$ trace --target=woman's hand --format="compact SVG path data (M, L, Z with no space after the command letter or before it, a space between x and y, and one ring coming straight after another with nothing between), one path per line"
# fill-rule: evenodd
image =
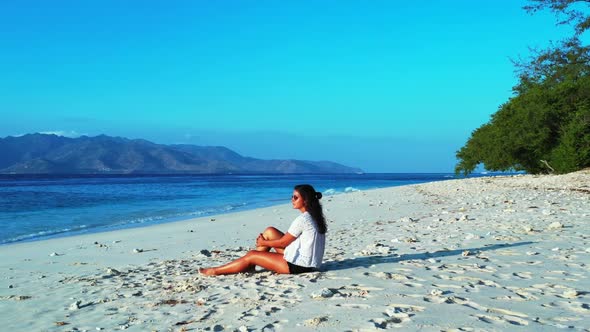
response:
M256 246L259 247L265 246L264 242L267 241L264 238L262 233L260 233L256 240Z

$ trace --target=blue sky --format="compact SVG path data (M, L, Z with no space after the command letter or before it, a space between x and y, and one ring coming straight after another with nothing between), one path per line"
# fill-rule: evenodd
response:
M557 27L551 13L527 14L522 8L526 1L509 0L383 1L26 1L0 2L0 137L35 132L61 132L71 136L103 134L146 139L159 143L183 143L226 146L244 155L260 158L331 160L373 172L453 172L456 151L464 144L472 131L484 123L511 95L511 89L517 82L511 59L528 56L530 47L544 47L571 34L571 27Z

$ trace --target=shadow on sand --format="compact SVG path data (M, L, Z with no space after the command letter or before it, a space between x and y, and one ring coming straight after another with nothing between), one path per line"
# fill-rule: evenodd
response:
M527 245L533 244L535 242L526 241L528 242L507 243L501 244L495 244L477 248L470 248L451 250L443 250L439 251L410 254L396 255L398 254L384 255L379 255L367 256L337 261L330 261L323 263L320 269L321 272L347 269L361 267L368 267L376 264L393 263L410 260L423 260L431 258L437 258L449 256L460 255L464 252L467 251L474 253L505 248Z

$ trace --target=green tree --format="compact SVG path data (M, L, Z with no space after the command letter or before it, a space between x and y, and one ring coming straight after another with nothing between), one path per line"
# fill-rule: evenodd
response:
M538 11L548 9L555 13L558 18L565 17L558 22L558 24L573 24L576 32L576 36L578 36L590 28L590 16L588 15L587 6L590 2L590 0L529 0L531 4L524 7L525 10L530 13L534 13Z
M520 82L513 88L514 96L493 114L490 121L474 131L468 141L457 153L458 163L456 167L456 173L470 174L479 164L484 164L486 169L495 171L524 170L530 173L537 173L548 171L563 173L573 171L590 166L590 48L581 44L578 35L588 29L588 18L578 9L570 9L576 3L590 3L590 1L546 0L532 0L533 5L524 8L532 12L546 8L568 16L567 22L576 23L576 34L571 38L545 50L536 51L530 60L515 63Z

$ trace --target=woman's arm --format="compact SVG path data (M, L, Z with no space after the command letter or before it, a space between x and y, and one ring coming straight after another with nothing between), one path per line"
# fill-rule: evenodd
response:
M280 248L285 248L290 244L297 238L287 232L280 239L274 240L266 240L264 239L262 234L260 234L256 240L256 244L258 247L267 246L265 247Z

